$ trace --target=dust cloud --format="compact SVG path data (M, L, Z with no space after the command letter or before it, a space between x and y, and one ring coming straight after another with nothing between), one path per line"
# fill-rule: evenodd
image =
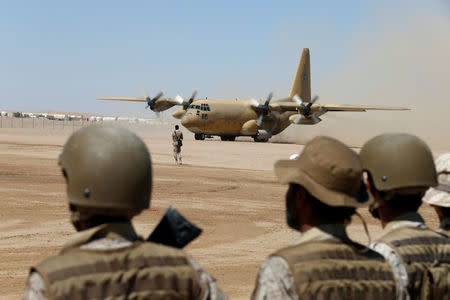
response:
M329 79L320 86L314 86L314 79L311 86L320 96L319 102L329 103L398 106L409 107L411 111L389 112L378 111L361 113L354 112L328 113L322 116L323 121L315 126L291 126L280 135L274 138L273 142L289 142L304 143L315 136L323 134L335 137L352 146L361 146L365 141L378 134L386 132L408 132L423 138L435 150L450 150L450 37L450 19L446 10L442 12L408 9L402 8L377 15L371 20L366 21L349 45L347 55L339 63L342 67L334 74L325 74ZM312 76L325 76L322 74L314 74L314 58L312 58Z

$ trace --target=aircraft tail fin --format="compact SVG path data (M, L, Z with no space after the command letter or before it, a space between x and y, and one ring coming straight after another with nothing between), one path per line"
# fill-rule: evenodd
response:
M303 102L311 102L311 89L310 66L310 57L309 48L304 48L302 52L301 58L299 62L297 70L290 94L290 97L297 95L301 98Z

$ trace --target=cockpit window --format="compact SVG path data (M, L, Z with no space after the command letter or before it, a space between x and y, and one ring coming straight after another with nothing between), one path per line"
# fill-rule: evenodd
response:
M210 111L210 109L209 104L203 103L201 105L201 110L204 111Z
M202 105L194 105L192 104L188 105L187 109L194 109L204 111L211 111L210 108L209 104L205 103L200 104Z

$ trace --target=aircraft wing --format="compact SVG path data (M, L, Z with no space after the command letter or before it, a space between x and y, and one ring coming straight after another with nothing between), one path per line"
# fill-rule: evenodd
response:
M408 108L398 107L376 106L355 105L339 104L315 104L312 106L312 110L317 110L319 109L327 111L356 111L363 112L369 110L409 110ZM277 102L269 104L271 110L280 111L296 111L302 108L295 102Z
M299 106L297 103L293 102L273 102L275 103L270 103L269 106L271 110L280 111L297 111L299 107Z
M323 108L327 110L328 111L358 111L363 112L369 110L409 110L409 108L398 107L376 106L355 105L337 104L318 104L318 106Z
M103 100L122 101L126 101L143 102L147 102L147 99L142 97L98 97L97 100ZM158 98L160 99L156 100L156 103L165 103L173 105L181 105L177 99L173 98ZM185 101L187 100L182 99Z
M130 101L141 102L145 102L147 101L146 98L140 97L98 97L97 100L106 100L123 101Z

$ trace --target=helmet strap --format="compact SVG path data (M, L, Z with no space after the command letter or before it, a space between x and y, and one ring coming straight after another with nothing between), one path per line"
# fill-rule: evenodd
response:
M368 243L370 246L371 242L371 238L370 234L368 230L367 224L361 214L357 211L355 211L355 215L360 219L363 225L364 229L365 232L367 237L368 237Z

